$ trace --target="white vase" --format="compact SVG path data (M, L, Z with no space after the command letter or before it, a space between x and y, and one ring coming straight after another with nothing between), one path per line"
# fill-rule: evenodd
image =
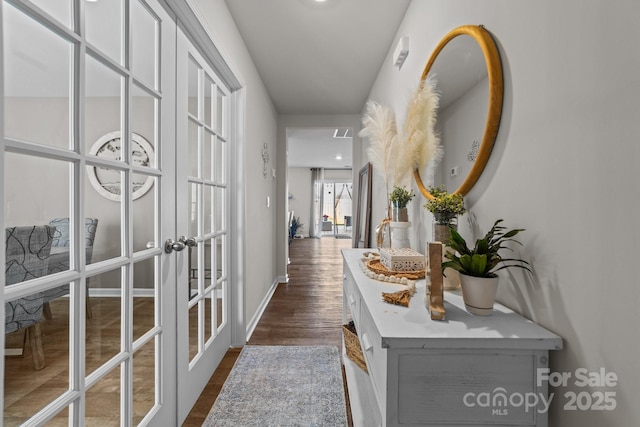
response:
M466 310L473 315L486 316L492 313L499 282L499 277L486 278L469 276L461 273L460 276L462 295Z
M404 248L410 248L410 243L408 234L408 230L411 225L411 222L390 222L389 224L391 231L391 248L397 249Z

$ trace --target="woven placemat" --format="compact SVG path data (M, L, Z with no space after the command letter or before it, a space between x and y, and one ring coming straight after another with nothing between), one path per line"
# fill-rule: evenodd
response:
M371 259L366 262L367 268L377 274L382 274L386 276L393 276L403 278L403 277L412 280L417 280L425 278L426 270L410 271L395 271L387 269L381 262L380 259Z

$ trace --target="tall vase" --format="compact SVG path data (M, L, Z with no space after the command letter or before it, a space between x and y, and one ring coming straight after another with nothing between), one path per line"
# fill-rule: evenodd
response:
M434 240L443 243L443 260L446 252L453 250L449 246L451 235L451 228L457 230L457 216L443 218L436 215L433 224L433 236ZM455 290L460 288L460 276L458 272L450 268L446 268L443 272L443 288L446 290ZM441 221L449 221L447 222L439 222L438 219Z
M500 277L476 277L460 274L463 300L467 311L472 314L482 316L486 316L492 313Z
M396 206L392 206L391 211L391 221L394 222L407 222L408 220L408 210L405 206L401 208Z

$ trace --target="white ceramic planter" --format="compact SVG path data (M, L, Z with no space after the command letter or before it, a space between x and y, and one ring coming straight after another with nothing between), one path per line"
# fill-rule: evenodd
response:
M490 278L485 278L469 276L461 273L460 278L463 301L468 312L475 315L486 316L492 313L500 277Z

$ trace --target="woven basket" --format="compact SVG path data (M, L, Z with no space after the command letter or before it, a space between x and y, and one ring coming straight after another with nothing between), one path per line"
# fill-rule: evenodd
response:
M368 373L366 364L354 324L352 320L348 325L342 325L343 331L344 340L346 349L346 353L349 359L365 372Z

